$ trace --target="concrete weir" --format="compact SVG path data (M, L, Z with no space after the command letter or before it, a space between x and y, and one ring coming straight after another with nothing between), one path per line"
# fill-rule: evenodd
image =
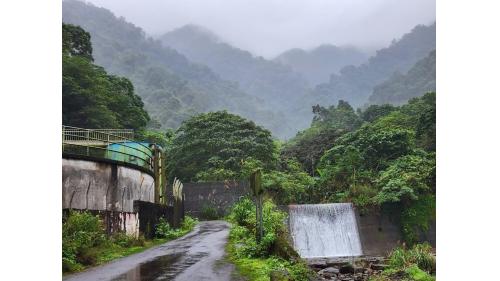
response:
M289 224L294 245L299 254L304 258L333 257L358 256L362 255L361 245L355 216L352 204L348 203L335 203L333 204L317 204L295 205L289 206Z
M332 204L317 204L289 205L287 209L289 216L288 224L294 247L301 256L309 260L339 259L363 256L371 257L375 256L387 256L392 249L402 243L403 239L399 224L392 220L389 215L383 213L376 209L365 210L362 214L351 203L334 203ZM428 231L419 233L419 242L428 242L435 248L435 220L430 225Z

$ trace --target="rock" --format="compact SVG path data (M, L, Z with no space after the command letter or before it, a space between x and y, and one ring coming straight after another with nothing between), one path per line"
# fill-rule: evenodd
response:
M371 264L370 268L373 270L383 270L389 266L385 264Z
M339 269L332 267L328 267L324 269L323 269L317 273L320 275L326 277L331 277L335 276L339 273Z
M286 270L275 270L270 272L270 281L290 281L292 280L289 274Z
M353 270L354 268L354 273L364 273L365 269L362 267L354 267Z
M326 262L327 261L318 259L316 260L311 260L307 261L307 263L310 267L317 268L326 268L327 266Z
M339 272L343 274L353 274L354 272L354 267L350 264L346 264L348 265L344 265L340 267Z

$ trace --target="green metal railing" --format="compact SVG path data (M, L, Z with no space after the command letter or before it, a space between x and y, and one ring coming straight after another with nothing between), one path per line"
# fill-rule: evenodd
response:
M137 142L133 140L134 134L133 130L125 129L87 129L69 126L62 126L62 146L63 154L70 155L85 156L95 158L107 159L137 166L144 168L154 173L155 170L153 161L154 153L153 146L146 143Z

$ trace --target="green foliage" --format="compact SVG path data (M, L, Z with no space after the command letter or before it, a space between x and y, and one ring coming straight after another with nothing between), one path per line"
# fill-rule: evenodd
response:
M410 280L419 281L434 281L437 279L433 276L432 276L428 273L422 270L418 267L415 265L413 265L405 270L405 271L410 279Z
M314 179L311 177L303 170L298 162L290 159L285 162L281 170L272 170L263 174L263 187L270 193L275 195L275 200L278 204L285 205L293 203L301 203L306 202L309 198L309 194L315 183Z
M93 62L92 51L92 46L90 40L90 34L81 28L81 27L69 24L62 24L62 48L63 54L71 56L79 56L87 59Z
M314 115L311 127L301 132L285 146L282 152L282 156L286 159L297 159L309 174L314 175L316 166L324 152L331 147L336 140L345 133L352 131L360 127L362 122L351 106L346 102L341 100L336 107L332 105L328 109L317 105L312 107Z
M159 145L164 149L165 149L170 146L171 141L172 136L173 138L173 132L170 130L165 131L167 132L163 132L151 130L140 130L136 132L135 133L135 139L141 141L158 144Z
M62 230L62 260L63 272L70 272L81 271L87 267L97 265L144 250L146 248L165 242L169 239L177 238L191 231L198 221L186 215L180 229L172 230L165 221L161 222L161 233L165 234L162 239L151 241L145 240L143 236L135 237L126 234L122 232L115 233L109 237L105 234L103 224L99 217L95 216L88 212L82 212L70 211L68 217L63 221Z
M284 212L277 210L275 204L269 201L265 201L263 205L263 220L264 236L259 244L256 242L255 237L256 226L255 207L254 203L250 199L246 198L239 201L233 206L228 218L228 220L236 225L235 230L230 232L230 237L236 238L240 239L243 244L237 254L243 256L250 258L253 257L268 257L271 253L271 249L277 237L287 230L284 227L284 222L286 215Z
M384 171L380 175L377 181L380 191L376 197L377 203L382 204L388 202L390 203L403 202L418 200L419 194L430 193L434 185L435 177L435 161L434 157L428 155L424 152L419 155L406 155L397 159Z
M401 104L405 103L412 98L421 96L424 93L431 91L436 91L436 51L432 50L427 56L417 61L406 74L396 73L390 78L378 85L374 87L372 95L368 98L370 103L381 104L387 103L396 104Z
M182 121L198 113L225 109L251 119L260 124L264 125L280 136L289 136L292 131L290 127L282 124L293 124L281 114L265 107L262 101L251 95L241 90L237 83L223 79L217 74L205 65L194 63L189 60L179 52L171 48L162 46L161 42L147 36L143 30L122 18L115 16L111 11L80 1L67 0L62 2L62 17L64 22L81 26L90 33L92 37L93 53L96 63L104 67L108 72L125 77L133 83L136 92L142 99L149 114L161 124L161 130L178 128ZM270 91L263 91L266 95Z
M91 248L99 246L106 242L106 238L103 230L102 223L98 217L86 212L82 213L71 211L65 222L63 223L62 232L62 250L63 271L72 271L81 270L84 265L91 265L95 260L90 256Z
M171 178L176 177L184 181L188 181L196 179L206 179L213 174L217 176L222 175L228 179L238 178L245 160L250 157L263 163L264 167L271 166L274 161L274 145L270 132L239 116L231 114L225 111L219 111L197 115L183 122L181 126L177 131L168 152L170 161L167 163Z
M364 121L369 122L373 122L382 117L386 116L397 109L396 107L390 104L384 104L382 105L371 105L367 108L361 112L360 116Z
M198 220L189 216L185 216L184 219L181 224L181 230L182 230L187 233L188 232L192 230L198 224Z
M428 231L430 225L436 218L436 199L435 195L429 194L424 195L420 195L418 200L412 202L401 211L400 219L403 238L409 245L411 245L417 242L419 237L419 233Z
M189 216L185 216L180 228L175 229L171 227L167 221L162 217L160 218L158 222L155 226L155 236L158 238L174 239L182 236L186 234L191 231L198 222L197 220Z
M127 248L137 246L144 246L145 244L145 240L143 235L142 237L142 235L137 238L134 237L123 232L118 232L113 234L110 238L112 242L113 243L122 247Z
M149 116L143 108L143 104L141 98L134 94L133 84L127 79L107 74L102 67L92 64L91 57L90 36L82 28L75 26L67 26L63 23L63 40L69 40L63 42L62 75L62 90L63 124L88 128L124 128L139 129L145 126L149 120Z
M384 270L382 274L370 277L369 281L394 281L398 280L413 281L435 281L436 263L436 259L432 248L429 244L423 243L425 244L417 244L408 249L403 246L394 249L389 256L389 267Z
M173 237L173 230L170 226L168 222L162 217L161 217L155 227L155 236L158 238L170 238L172 235Z
M406 249L403 247L398 247L392 251L389 257L389 264L391 268L398 269L404 269L408 268L412 266L416 266L430 274L434 274L436 269L436 259L432 248L429 244L423 243L425 244L415 244L411 249Z
M338 137L323 154L317 168L319 178L312 189L310 202L352 202L359 208L380 207L400 222L403 237L407 243L412 244L418 241L422 231L426 231L434 218L435 200L435 165L435 93L427 93L421 97L412 99L401 107L375 105L357 113L367 121L358 129Z
M213 220L220 219L223 215L219 209L213 204L206 204L206 203L202 205L200 216L201 216L201 219L208 220Z
M256 222L255 205L250 199L245 198L234 204L228 217L232 225L229 237L228 251L230 260L235 263L240 273L250 280L269 280L269 274L274 270L285 270L289 273L293 280L307 280L311 275L310 269L302 262L298 258L296 253L289 253L294 250L286 238L287 231L283 224L287 214L277 210L275 205L269 201L265 201L263 207L263 216L264 236L259 244L255 241Z
M234 222L237 226L250 227L251 225L251 220L252 216L255 216L255 206L253 202L248 198L243 198L232 206L230 213L228 217L229 221Z

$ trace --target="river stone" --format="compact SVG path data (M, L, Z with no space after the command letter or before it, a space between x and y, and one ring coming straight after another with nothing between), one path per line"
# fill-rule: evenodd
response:
M374 270L383 270L389 266L385 264L371 264L370 268Z
M353 274L354 272L354 267L350 264L346 264L348 265L344 265L340 267L339 272L343 274Z
M326 277L331 277L337 275L339 273L339 269L332 267L328 267L318 272L318 274L319 274Z

